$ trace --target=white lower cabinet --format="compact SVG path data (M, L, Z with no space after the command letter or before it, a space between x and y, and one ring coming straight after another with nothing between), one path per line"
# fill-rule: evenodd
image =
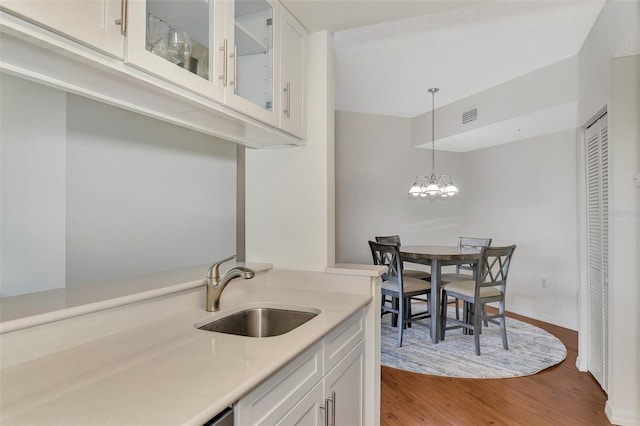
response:
M364 368L365 347L364 334L364 310L353 315L298 357L240 400L235 407L236 425L308 425L355 426L364 424L364 385L365 381Z
M325 411L329 418L325 424L332 425L348 426L363 425L364 421L364 341L363 340L332 370L326 375L324 379ZM301 423L288 423L292 424L303 424Z
M276 423L278 426L291 425L318 426L324 425L325 415L324 383L320 382L307 394L282 418Z

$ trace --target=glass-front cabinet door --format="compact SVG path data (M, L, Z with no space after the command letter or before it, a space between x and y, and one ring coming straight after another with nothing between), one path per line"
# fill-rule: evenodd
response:
M274 61L279 60L279 48L276 42L278 13L277 2L270 0L129 0L126 61L131 64L179 86L221 103L244 114L276 127L278 126L280 97L273 95L279 93L279 76Z
M127 34L127 44L126 61L159 77L222 103L224 94L224 67L227 62L223 50L225 27L225 1L207 0L130 0Z
M275 34L277 34L278 16L277 3L267 0L233 0L228 2L227 15L227 28L228 50L228 83L225 93L225 103L230 107L250 115L264 122L277 126L279 117L277 111L279 104L279 98L275 97L277 77L273 59L279 58L278 46L275 42Z

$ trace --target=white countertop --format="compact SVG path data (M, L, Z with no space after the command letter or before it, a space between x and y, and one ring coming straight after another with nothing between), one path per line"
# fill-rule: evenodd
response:
M352 314L372 300L370 295L350 294L271 286L268 279L259 279L230 284L223 295L222 311L210 314L200 307L186 309L175 315L137 327L22 363L1 369L0 424L69 424L158 425L201 424L226 407L232 404ZM322 311L318 316L290 332L280 336L259 339L197 330L193 324L227 315L242 308L256 305L269 306L314 308Z

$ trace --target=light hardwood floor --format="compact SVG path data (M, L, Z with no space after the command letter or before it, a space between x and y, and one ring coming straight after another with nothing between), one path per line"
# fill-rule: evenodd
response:
M607 396L590 374L577 371L575 365L577 354L577 332L517 315L508 313L508 316L533 324L546 330L560 339L567 348L567 358L561 363L532 376L504 379L464 379L448 378L417 374L382 366L381 385L381 426L446 425L522 425L540 426L549 425L610 425L603 411Z

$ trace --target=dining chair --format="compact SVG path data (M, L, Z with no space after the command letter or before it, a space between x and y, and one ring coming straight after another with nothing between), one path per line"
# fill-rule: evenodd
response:
M441 310L441 340L444 340L446 329L462 328L473 332L475 343L475 349L476 355L480 356L480 337L483 322L499 323L501 332L504 350L508 350L508 345L506 332L505 299L507 279L512 257L516 246L512 245L504 247L482 247L476 275L473 280L451 282L443 288ZM448 318L446 311L448 297L454 297L464 301L464 311L462 320L458 319ZM490 302L498 302L498 313L489 315L483 307ZM455 325L447 328L447 321Z
M467 264L463 264L461 265L456 265L456 273L446 273L441 275L441 282L449 282L473 279L473 273L475 269L475 265ZM462 251L466 249L480 249L483 247L490 247L492 240L491 238L481 238L459 237L458 244L458 248Z
M430 279L430 273L426 271L413 269L408 269L404 269L405 276L421 279ZM393 244L401 244L399 235L392 235L390 236L375 236L376 242L382 243Z
M443 287L450 282L457 281L461 281L473 279L474 273L476 266L471 264L464 264L460 265L456 265L456 273L443 273L440 280ZM458 244L458 248L462 251L466 249L479 249L483 247L487 247L491 245L492 239L490 238L481 238L459 237ZM449 303L455 305L456 319L459 319L459 302L456 298Z
M385 265L384 261L388 261L389 274L383 280L381 287L381 292L384 297L388 296L399 302L391 305L383 303L381 306L382 313L388 312L397 315L398 343L398 347L402 347L403 331L406 326L410 326L414 321L431 317L429 312L421 312L417 314L411 314L410 308L411 298L420 295L427 295L431 290L431 283L427 281L407 276L403 272L403 262L400 256L400 244L383 243L368 241L375 265Z
M410 277L425 280L430 280L431 276L429 272L421 270L409 269L404 268L404 275ZM392 244L401 244L400 235L390 235L388 236L375 236L376 242ZM429 307L430 298L429 300L430 292L425 298L423 294L413 298L416 302L425 303ZM393 304L398 302L394 299L388 302L385 296L382 296L382 304L389 302ZM408 311L411 316L411 304L408 304ZM388 265L390 259L385 259L385 264ZM394 319L392 323L396 326L396 320Z

